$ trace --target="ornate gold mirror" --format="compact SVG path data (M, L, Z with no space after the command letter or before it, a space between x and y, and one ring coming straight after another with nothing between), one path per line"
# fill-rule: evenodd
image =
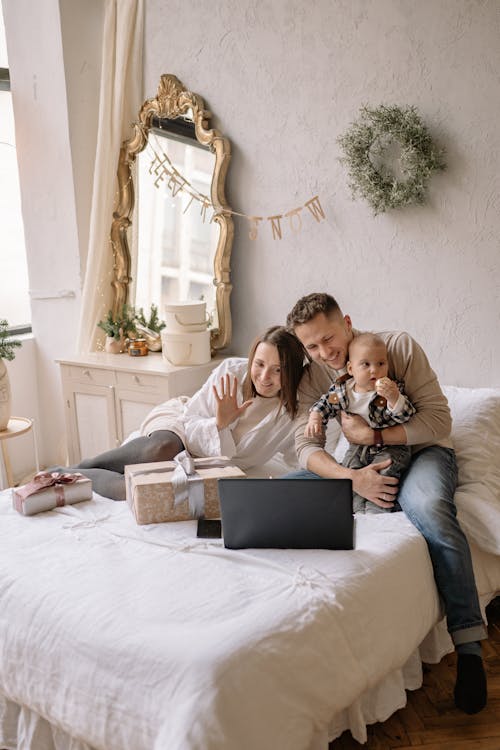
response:
M224 185L230 157L230 143L217 130L209 128L210 112L206 111L202 97L186 90L183 84L173 75L162 75L156 97L145 101L133 126L134 135L121 146L118 170L118 204L113 214L111 240L114 256L113 311L117 313L125 302L149 310L151 304L157 305L160 317L169 302L205 299L210 323L212 352L228 346L231 338L230 292L230 260L234 231L232 218L225 196Z

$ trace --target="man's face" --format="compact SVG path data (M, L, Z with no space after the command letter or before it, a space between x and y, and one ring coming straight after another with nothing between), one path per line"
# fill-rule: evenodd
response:
M324 313L319 313L306 323L295 326L294 333L304 346L306 350L313 360L323 363L336 370L340 370L345 367L348 356L348 346L353 337L351 319L347 316L334 315L328 318Z

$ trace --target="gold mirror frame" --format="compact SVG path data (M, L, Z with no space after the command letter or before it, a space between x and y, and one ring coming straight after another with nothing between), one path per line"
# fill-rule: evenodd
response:
M234 235L234 224L225 196L225 181L231 154L229 141L216 130L209 128L210 112L206 110L202 97L187 90L176 76L164 73L160 79L156 97L145 101L140 110L137 122L133 124L134 134L130 139L123 142L120 151L117 175L118 181L118 202L114 212L111 230L111 241L114 259L113 272L113 313L118 313L128 300L129 293L131 258L128 241L128 230L131 225L135 199L133 166L137 155L146 148L150 128L153 117L164 119L176 119L187 115L194 122L196 138L202 144L208 147L215 155L215 164L212 179L210 196L214 212L212 220L219 225L219 236L214 258L214 285L216 289L216 307L218 319L218 327L211 330L211 343L212 353L230 345L232 330L230 307L230 296L232 288L230 281L230 259Z

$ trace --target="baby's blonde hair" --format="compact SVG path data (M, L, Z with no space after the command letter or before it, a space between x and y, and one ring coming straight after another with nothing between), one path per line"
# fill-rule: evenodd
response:
M386 345L383 339L377 334L370 332L364 332L358 334L354 336L350 343L348 348L349 354L349 359L351 354L351 349L358 344L366 345L372 347L383 347L386 351Z

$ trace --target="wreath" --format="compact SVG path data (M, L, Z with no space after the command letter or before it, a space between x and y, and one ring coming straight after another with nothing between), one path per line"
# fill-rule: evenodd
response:
M361 115L338 140L345 155L340 161L348 166L349 184L353 197L359 195L368 201L376 215L390 209L412 204L423 204L428 181L433 171L445 169L443 157L444 151L435 149L427 129L413 106L404 107L382 105L376 108L362 107ZM388 162L388 156L392 155L392 162Z

